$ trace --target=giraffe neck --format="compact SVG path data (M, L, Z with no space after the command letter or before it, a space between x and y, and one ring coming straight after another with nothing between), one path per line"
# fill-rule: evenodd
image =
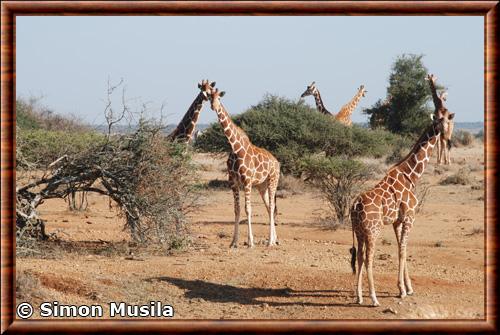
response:
M349 103L343 106L337 115L337 117L349 117L357 106L362 97L363 93L364 92L360 89L354 97L353 97Z
M230 144L233 153L240 157L244 156L250 142L248 137L242 129L240 128L233 122L224 106L223 106L221 102L219 109L215 111L218 117L219 122L223 129L224 133Z
M433 149L440 137L440 132L436 133L431 125L430 129L426 130L416 143L408 155L399 163L395 167L405 174L414 186L422 176L431 157Z
M437 93L437 90L432 80L429 80L429 83L432 95L433 101L435 108L435 112L436 116L438 115L440 110L444 107L442 102Z
M173 140L177 139L181 139L187 142L190 141L193 134L201 111L204 98L201 92L194 100L185 114L183 118L174 131L169 135Z
M332 115L326 108L323 103L320 93L318 89L316 89L313 95L315 99L315 101L318 111L324 114L328 115Z

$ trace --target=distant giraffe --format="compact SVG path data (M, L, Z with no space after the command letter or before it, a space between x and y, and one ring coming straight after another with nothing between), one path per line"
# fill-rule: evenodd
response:
M318 111L323 114L329 115L333 116L333 114L327 110L322 101L321 96L319 91L315 85L315 84L314 80L309 86L307 86L306 90L302 93L301 98L303 98L306 96L311 95L314 97Z
M364 97L367 92L364 87L364 85L361 85L358 89L358 91L355 96L351 99L351 101L342 107L339 112L335 115L335 119L349 126L353 125L352 124L351 116L353 112L357 106L362 97Z
M198 88L200 89L200 93L196 97L185 114L183 118L176 128L168 137L172 140L176 140L188 143L193 137L196 125L202 108L203 102L207 100L206 96L202 93L206 90L215 86L215 82L209 83L209 80L202 80L202 82L198 84Z
M309 85L301 96L302 99L306 96L311 95L315 98L315 100L318 111L324 114L333 116L337 120L342 123L348 126L352 126L352 122L350 117L362 97L364 97L367 92L364 88L364 85L361 85L358 90L358 91L351 101L342 107L338 113L334 115L328 111L324 105L319 91L314 82Z
M372 269L375 250L375 242L381 230L384 225L392 224L397 238L399 259L399 266L398 285L401 299L413 292L406 259L406 249L409 233L414 223L415 209L419 201L414 193L416 184L422 175L431 156L433 149L445 128L452 118L446 111L440 119L433 117L432 124L420 137L406 157L389 169L386 175L373 189L363 193L356 198L351 209L351 219L353 234L353 246L351 250L351 264L353 272L356 273L356 258L358 262L357 287L356 294L358 304L363 303L362 290L362 274L363 264L365 260L368 278L370 296L374 307L379 305L375 291ZM358 251L354 246L354 234L358 242ZM363 246L367 247L363 255Z
M218 119L231 146L232 151L227 162L228 167L229 179L233 193L234 199L235 222L233 239L231 245L234 249L238 246L239 232L240 207L239 200L240 185L244 186L245 198L245 208L248 224L248 247L254 246L251 224L251 193L253 185L257 188L266 206L268 212L270 223L270 227L268 245L272 246L277 244L277 237L274 220L276 192L280 174L280 165L277 159L269 152L252 144L243 130L234 124L225 108L220 101L220 98L224 96L225 92L221 92L217 89L208 88L205 93L211 102L211 108L216 112Z
M444 165L450 165L450 159L451 139L454 127L454 113L449 113L447 108L445 107L444 103L446 100L447 92L442 92L438 95L437 91L436 86L437 77L433 74L429 74L425 80L428 80L432 95L435 108L434 116L438 118L447 113L451 116L451 122L449 122L441 135L436 147L437 155L437 164L440 164L444 156Z

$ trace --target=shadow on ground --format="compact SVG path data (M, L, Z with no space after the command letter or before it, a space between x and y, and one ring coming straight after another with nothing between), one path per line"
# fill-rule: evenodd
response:
M247 288L209 282L201 280L189 280L178 278L162 276L162 277L149 278L145 280L149 282L156 281L162 281L176 286L181 289L186 290L185 297L189 299L194 299L196 298L218 303L236 303L246 305L261 305L266 302L269 306L289 306L293 305L310 306L328 306L351 307L364 307L349 301L353 301L352 292L345 290L315 290L299 291L288 288ZM345 301L341 303L330 302L328 303L319 303L308 301L296 301L302 297L307 297L330 298ZM271 301L265 298L274 298L282 300L288 298L295 301Z

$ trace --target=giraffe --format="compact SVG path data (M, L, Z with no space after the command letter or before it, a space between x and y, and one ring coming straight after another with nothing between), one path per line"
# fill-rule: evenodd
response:
M352 124L350 117L352 113L356 107L362 97L364 97L367 92L364 87L364 85L360 86L356 94L350 102L342 107L339 112L335 115L328 111L324 105L319 91L314 82L309 85L301 96L301 98L305 98L304 97L312 94L315 99L316 104L318 111L324 114L329 115L333 117L340 122L350 127Z
M444 165L450 165L450 159L451 139L453 131L454 125L453 116L454 118L454 113L451 113L451 122L447 125L442 134L436 145L437 157L437 164L439 165L444 158ZM447 112L447 108L443 105L446 99L447 92L442 92L438 95L436 87L437 76L430 74L425 78L429 83L432 95L435 108L434 116L438 118L442 115Z
M362 97L364 97L367 92L365 89L364 85L361 85L358 89L358 91L355 96L351 99L351 101L342 107L339 112L335 115L335 119L344 124L351 127L352 123L351 116L353 112L357 106Z
M275 210L276 192L280 174L280 165L277 159L269 152L252 144L245 132L240 128L234 124L225 108L219 99L224 96L226 92L215 89L209 88L204 92L211 102L211 109L216 112L218 119L231 146L231 152L227 162L229 181L233 192L234 202L235 222L233 239L230 247L237 248L239 237L239 230L240 208L239 198L240 186L243 186L245 197L245 209L247 217L248 229L248 240L247 244L249 248L254 246L251 224L251 218L252 214L251 205L251 195L252 187L255 186L259 192L266 206L268 212L270 224L268 246L272 246L278 244L274 221Z
M200 92L196 97L185 114L183 118L174 131L167 136L173 141L176 140L181 141L187 143L192 139L197 122L202 108L203 102L207 100L206 96L202 93L206 90L215 86L215 82L210 83L208 80L202 80L198 85Z
M389 169L386 175L373 189L363 193L356 198L351 208L351 219L353 234L353 245L351 249L351 266L354 274L356 271L356 258L358 262L357 284L356 291L357 303L362 304L363 300L362 293L362 274L363 264L366 260L366 268L368 277L369 291L373 306L380 306L376 296L372 271L376 239L384 225L392 224L395 232L398 245L399 265L398 285L401 298L413 294L413 290L406 261L406 248L409 234L414 222L415 208L419 202L414 193L415 186L425 169L426 165L430 159L433 149L445 127L453 118L446 112L439 118L432 116L432 124L425 130L406 157ZM358 242L357 253L354 245L355 237ZM365 245L365 255L362 254Z
M302 93L301 98L303 98L309 95L313 96L315 100L317 108L320 113L328 115L333 116L333 114L327 110L322 101L321 96L319 91L315 85L315 84L314 80L309 86L307 86L306 90Z

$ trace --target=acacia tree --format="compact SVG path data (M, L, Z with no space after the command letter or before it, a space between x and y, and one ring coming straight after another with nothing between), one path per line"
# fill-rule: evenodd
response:
M389 98L385 101L379 100L371 107L362 111L369 116L370 126L373 128L385 128L395 133L414 135L420 134L425 126L428 122L429 114L433 112L428 103L432 98L428 84L425 79L428 72L422 61L423 55L407 54L403 54L397 58L392 66L387 89L387 95Z

